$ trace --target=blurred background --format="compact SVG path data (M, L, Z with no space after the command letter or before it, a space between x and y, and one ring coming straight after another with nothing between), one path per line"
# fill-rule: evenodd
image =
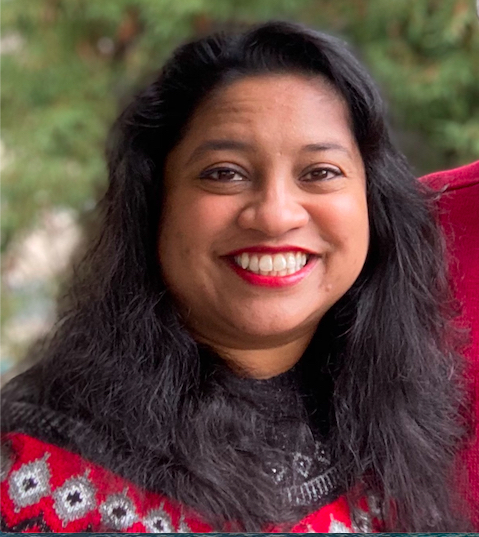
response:
M390 119L397 142L419 175L436 170L458 166L479 159L479 25L473 0L70 0L1 0L2 15L1 26L2 124L0 144L0 167L2 178L2 266L1 353L4 378L19 370L28 345L52 326L55 309L54 298L67 271L71 256L81 241L83 227L106 185L106 171L103 157L104 143L109 126L132 95L153 78L172 49L187 38L236 22L252 23L273 18L295 21L338 35L348 41L377 81L389 105Z

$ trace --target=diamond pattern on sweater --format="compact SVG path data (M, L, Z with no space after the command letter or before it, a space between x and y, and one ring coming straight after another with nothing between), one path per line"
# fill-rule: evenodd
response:
M159 508L151 510L148 514L142 521L146 528L149 533L174 533L175 529L173 526L170 515L163 509L163 503Z
M50 494L50 472L46 461L49 456L48 452L43 458L25 464L11 474L9 481L9 491L10 495L18 509L37 503L41 498Z
M305 478L308 478L309 476L312 464L313 463L312 458L302 453L296 452L293 456L293 466L294 470Z
M7 532L29 532L80 533L84 532L181 533L208 533L213 531L212 527L206 524L199 515L193 513L186 507L162 495L145 490L108 470L87 461L78 455L20 433L10 433L5 437L11 444L13 455L10 471L1 483L2 529ZM347 503L344 497L340 497L315 511L291 528L291 533L303 533L309 528L318 533L333 531L335 527L351 530L351 522ZM278 532L276 526L270 525L265 532ZM369 509L365 500L363 509Z
M95 488L91 482L84 476L68 478L64 484L53 492L54 504L54 508L58 516L65 524L74 520L84 517L88 512L92 511L96 508L95 493Z
M102 516L102 522L107 526L118 531L122 531L131 527L138 519L135 507L131 499L125 494L114 494L109 496L105 502L100 505L99 509Z

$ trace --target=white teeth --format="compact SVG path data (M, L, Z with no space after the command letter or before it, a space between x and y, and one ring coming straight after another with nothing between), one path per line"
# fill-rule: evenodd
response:
M259 267L260 271L265 272L271 272L273 269L273 259L271 255L264 255L260 257L259 262Z
M273 269L276 271L281 271L285 269L286 269L287 263L285 258L286 257L281 254L276 254L273 258Z
M296 268L296 258L294 253L289 253L284 257L286 258L287 268L289 271L290 269L295 270Z
M234 258L237 265L252 272L270 276L284 276L292 274L300 270L306 265L308 258L307 254L300 252L289 252L282 254L276 254L273 256L268 254L262 255L258 255L254 254L250 256L249 254L244 252Z
M253 272L258 273L259 271L259 259L257 255L253 255L251 258L248 269L252 271Z

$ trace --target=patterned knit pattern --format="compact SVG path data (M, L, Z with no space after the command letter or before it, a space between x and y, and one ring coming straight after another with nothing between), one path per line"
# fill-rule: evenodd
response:
M54 532L58 533L93 532L205 533L215 531L197 515L178 503L158 494L142 490L130 482L66 450L19 433L9 433L3 439L1 496L2 514L2 530L9 532ZM314 532L319 533L348 533L353 532L348 506L343 496L314 512L295 525L290 531L294 533ZM373 507L363 501L363 524L354 531L370 532L380 526ZM263 530L272 533L281 532L280 528L268 527Z

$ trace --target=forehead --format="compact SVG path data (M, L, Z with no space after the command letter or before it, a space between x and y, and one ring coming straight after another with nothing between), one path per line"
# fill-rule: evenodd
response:
M308 101L329 98L335 98L341 101L342 97L339 92L328 79L319 75L311 76L298 73L268 73L241 77L233 81L214 89L201 108L206 109L210 106L214 107L220 105L227 106L231 100L241 101L243 97L260 98L266 93L270 96L274 96L274 104L280 102L284 105L290 104L294 101L293 97L306 97Z
M234 134L266 139L270 136L292 141L296 138L316 138L320 136L334 136L354 142L351 130L349 113L346 103L338 91L326 80L320 77L310 77L294 74L269 74L245 77L218 88L196 109L186 130L185 138L206 138L213 134L217 136Z

